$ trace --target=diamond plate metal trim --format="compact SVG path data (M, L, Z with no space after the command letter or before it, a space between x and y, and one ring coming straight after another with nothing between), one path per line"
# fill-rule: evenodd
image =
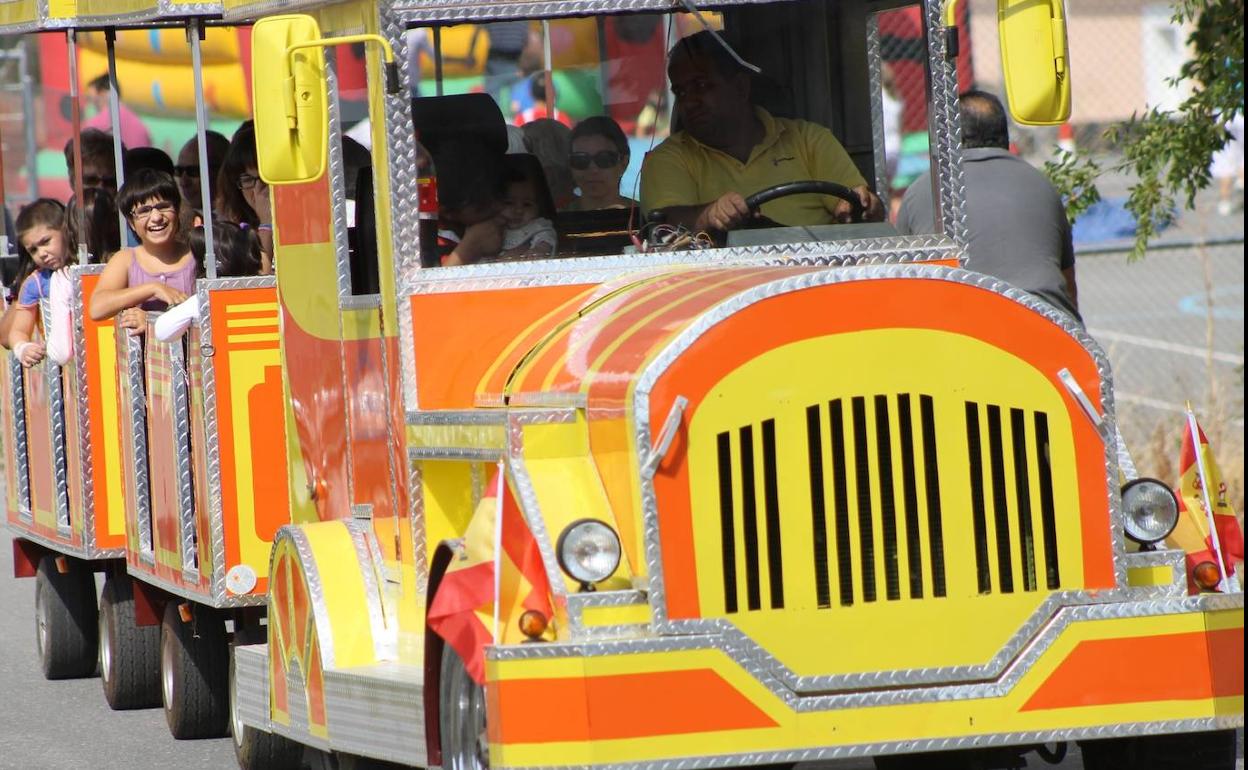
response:
M39 375L43 377L48 395L48 423L46 427L52 451L55 510L58 534L71 539L75 531L69 502L67 457L65 435L65 415L61 367L46 357L38 366ZM51 318L50 301L44 297L40 302L40 319ZM80 537L82 521L81 517L77 523ZM45 328L44 339L48 336Z
M280 528L274 538L272 553L276 553L278 544L284 540L289 540L297 553L307 585L310 604L321 650L325 670L334 666L334 651L332 631L325 601L323 586L314 554L306 536L297 525L285 525ZM275 574L270 563L270 575Z
M409 268L402 273L400 286L409 294L429 294L603 282L627 274L644 271L658 272L680 267L798 265L841 266L876 264L910 264L960 258L962 248L941 233L874 239L814 242L659 253L499 262L431 269Z
M1159 567L1170 566L1172 570L1170 583L1166 585L1130 588L1132 595L1147 598L1184 597L1187 593L1186 554L1181 549L1165 549L1156 551L1125 553L1124 562L1127 569L1143 567Z
M504 457L505 453L498 449L457 448L449 447L435 447L431 448L419 447L409 447L407 451L409 462L424 460L462 460L474 462L495 462Z
M120 406L128 415L127 425L130 431L132 456L128 458L133 478L136 510L135 515L139 551L137 555L145 564L154 565L155 561L152 538L152 525L147 458L146 401L144 382L142 338L129 335L126 329L118 325L115 330L121 376L125 378L128 390L129 402Z
M422 466L421 462L409 462L408 487L410 519L409 519L416 587L415 603L422 616L427 603L428 583L428 554Z
M554 601L556 616L566 609L568 594L565 579L559 568L553 542L544 520L524 459L523 425L511 419L508 426L507 475L525 520L538 547Z
M844 282L898 278L939 280L971 285L997 293L1038 313L1073 337L1093 359L1100 375L1102 407L1107 422L1113 423L1112 378L1107 357L1085 330L1068 315L1022 291L990 277L958 269L945 269L919 265L880 266L876 265L796 275L751 288L732 297L702 315L658 353L639 377L635 389L633 412L636 448L652 447L649 420L649 394L658 379L676 359L715 324L757 302L792 291ZM1130 598L1120 590L1099 593L1079 592L1053 593L987 665L891 671L857 675L798 677L725 620L668 620L666 610L656 498L652 480L640 479L644 540L654 627L661 633L715 633L734 638L742 645L744 658L764 661L794 689L816 691L868 687L883 682L894 685L981 679L996 675L1017 654L1046 619L1059 605ZM1114 568L1117 586L1127 586L1116 458L1112 445L1105 445L1106 486L1108 491Z
M210 285L226 279L207 281L201 279L197 283L196 293L200 314L200 324L189 332L191 344L198 344L200 353L198 358L203 396L204 450L206 454L205 461L209 527L208 538L214 572L210 577L211 595L219 600L232 599L226 587L226 556L220 454L217 395L213 359L211 291Z
M330 197L331 230L335 254L338 298L340 305L352 295L350 255L347 237L345 178L342 144L342 131L336 56L324 55L323 59L328 98L328 167L327 171Z
M160 345L165 347L171 370L171 382L173 394L176 449L175 471L177 475L180 539L183 578L189 583L199 583L199 566L197 548L198 535L196 525L191 449L191 427L189 382L182 337L166 343L157 342L154 335L149 338L149 345Z
M231 650L234 662L234 681L235 707L239 717L244 724L265 732L271 732L269 710L268 645L264 643L244 646L232 645Z
M370 524L359 521L343 521L350 534L364 587L371 634L373 640L374 654L377 660L395 660L397 656L397 623L389 628L386 619L388 615L397 612L397 608L386 608L382 586L384 581L380 573L383 563L379 547Z
M965 246L967 239L964 179L962 169L960 114L958 106L958 85L956 60L947 58L946 42L944 31L942 0L924 0L923 5L926 23L929 79L929 121L930 153L932 162L933 200L938 202L939 229L957 244L962 255L961 264L965 266Z
M144 571L140 573L130 572L134 578L159 588L166 592L193 602L217 609L237 608L255 606L264 606L267 602L267 594L257 594L235 595L230 594L220 595L205 592L194 587L164 579L150 571Z
M408 0L393 6L403 21L409 24L439 22L445 23L519 18L534 19L582 16L605 13L639 12L643 11L666 12L680 10L683 6L670 0L549 0L545 2L501 3L496 0L440 0L416 3ZM760 0L724 0L715 6L747 5L760 2Z
M72 265L68 272L71 289L71 328L73 364L70 370L70 389L76 399L78 465L74 472L79 474L79 486L81 498L78 502L83 520L84 542L89 558L96 559L125 557L125 548L102 549L98 546L96 535L96 520L93 458L92 454L86 348L82 276L100 274L103 270L103 264Z
M1117 423L1114 424L1113 438L1118 464L1124 479L1128 482L1140 477L1136 466L1120 430L1117 429Z
M10 386L13 402L14 451L15 469L18 487L19 513L19 520L29 523L33 522L29 476L29 463L23 369L16 356L10 354L6 356Z
M648 605L645 592L635 590L622 590L620 591L600 591L569 594L567 599L568 609L568 627L573 640L584 641L599 638L615 638L627 636L637 636L649 632L649 624L637 624L589 627L584 624L584 610L589 607L615 607Z
M891 188L888 176L884 128L882 66L878 13L869 15L866 21L866 48L869 78L869 90L871 101L871 112L873 152L874 189L881 202L884 211L888 213Z
M46 537L31 529L23 528L21 520L14 522L8 519L5 523L8 530L16 537L34 542L58 553L69 555L84 559L91 558L84 548L65 541Z

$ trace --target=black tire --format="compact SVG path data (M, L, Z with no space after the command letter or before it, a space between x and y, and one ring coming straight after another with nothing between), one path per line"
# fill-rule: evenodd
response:
M470 677L463 662L450 644L442 646L439 699L439 719L442 765L445 770L484 770L489 767L488 745L485 740L486 732L485 700L484 689Z
M215 611L191 603L191 621L183 622L177 600L166 604L161 629L160 673L162 701L168 726L174 738L183 739L225 737L229 730L228 690L229 686L228 645L223 617Z
M967 770L970 766L969 761L965 752L931 752L873 757L876 770Z
M77 560L67 557L68 571L63 574L57 571L55 554L45 554L38 564L36 579L36 639L43 672L47 679L85 678L95 676L98 654L98 610L93 573Z
M106 701L113 710L152 708L161 706L160 663L160 625L137 626L134 605L134 587L131 578L123 573L110 573L106 578L100 599L99 620L99 666Z
M232 654L229 661L229 686L230 730L233 737L236 758L241 770L299 770L303 767L304 746L279 735L265 732L243 724L238 714L236 706L236 684Z
M1121 767L1136 770L1233 770L1236 765L1236 735L1234 729L1208 732L1141 736L1080 742L1084 770L1116 770Z

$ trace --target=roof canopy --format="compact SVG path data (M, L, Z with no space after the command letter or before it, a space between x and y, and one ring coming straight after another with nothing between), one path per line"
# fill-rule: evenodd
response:
M171 24L187 18L220 17L224 9L221 0L206 2L199 0L0 0L0 34L16 34L72 28L83 29L142 27Z

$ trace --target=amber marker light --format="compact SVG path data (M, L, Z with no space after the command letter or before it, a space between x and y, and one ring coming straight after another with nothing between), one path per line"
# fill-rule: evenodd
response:
M1205 561L1196 565L1193 570L1193 578L1196 584L1203 590L1213 590L1217 589L1221 581L1221 576L1217 566L1214 562L1209 561Z
M548 620L545 615L538 611L534 610L527 610L519 617L519 627L523 634L533 641L539 641L542 635L548 629Z

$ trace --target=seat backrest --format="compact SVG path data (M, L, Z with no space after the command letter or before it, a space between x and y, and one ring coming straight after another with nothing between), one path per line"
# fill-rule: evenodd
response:
M352 293L357 295L380 293L373 176L371 165L359 168L356 179L355 224L348 232L349 257Z

